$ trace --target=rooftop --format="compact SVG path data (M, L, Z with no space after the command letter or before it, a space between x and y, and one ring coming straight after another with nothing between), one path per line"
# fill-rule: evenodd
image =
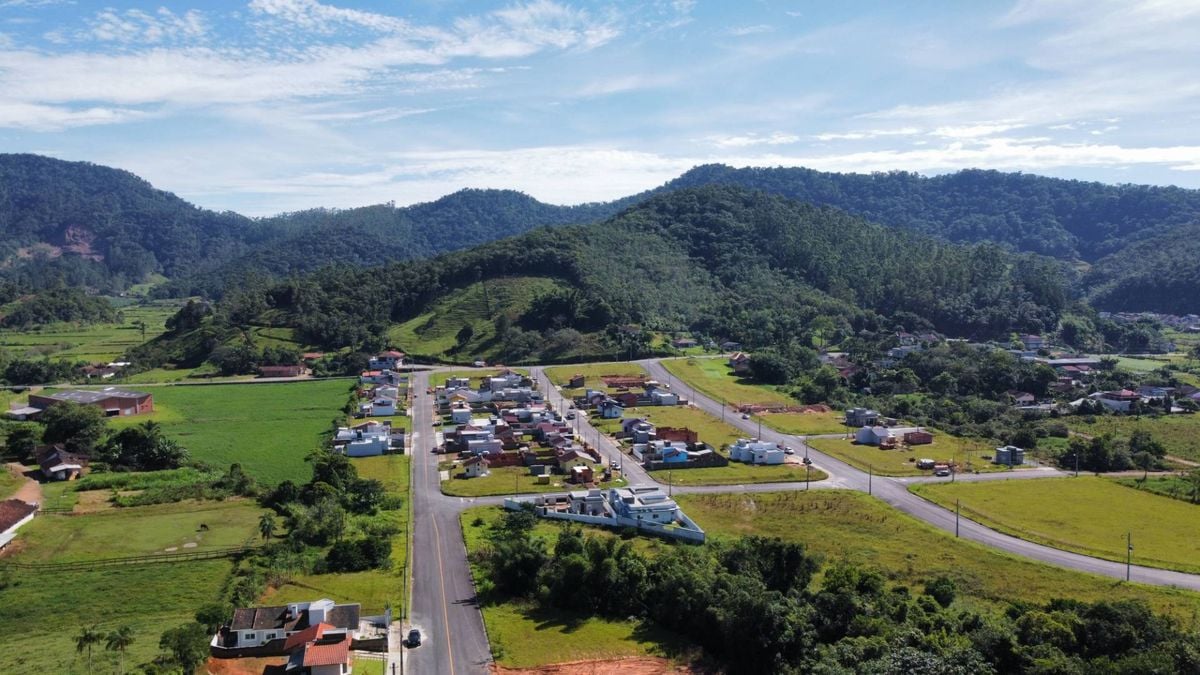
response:
M99 390L64 390L40 395L57 400L85 404L97 403L110 398L117 398L140 399L151 395L147 393L109 387Z

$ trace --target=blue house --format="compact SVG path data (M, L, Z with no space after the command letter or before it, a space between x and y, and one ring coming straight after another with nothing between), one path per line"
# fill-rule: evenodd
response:
M603 401L599 404L598 408L601 418L606 419L617 419L622 418L625 410L617 401L610 398Z

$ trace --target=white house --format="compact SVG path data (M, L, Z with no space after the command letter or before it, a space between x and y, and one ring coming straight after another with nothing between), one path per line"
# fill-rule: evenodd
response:
M900 427L864 426L856 432L855 442L859 444L876 446L893 444L897 443L909 433L922 430L916 427Z
M490 437L473 439L467 441L467 449L472 455L495 454L499 454L504 451L502 443L498 438Z
M648 393L653 405L668 406L678 405L679 401L678 395L667 389L656 388Z
M329 636L341 634L355 638L358 634L361 609L359 603L339 605L328 599L323 599L311 602L301 602L278 606L243 608L236 609L230 622L213 640L213 646L227 648L259 647L276 640L285 640L291 636L321 624L328 625L322 632Z
M370 412L371 416L394 416L397 412L397 402L395 398L377 397L372 401Z
M450 414L452 423L457 424L466 424L471 421L472 412L470 407L463 403L461 403L451 407Z
M333 439L334 447L350 457L361 457L382 455L388 450L391 444L391 426L374 422L369 422L351 427L339 427Z
M625 409L616 401L612 399L606 399L600 403L599 410L601 418L606 419L618 419L622 417Z
M739 438L737 442L729 446L730 460L753 464L776 465L785 463L786 453L776 444L756 439Z
M404 361L404 354L398 351L390 350L369 358L369 368L373 370L396 370L403 367Z
M481 455L476 455L465 461L463 465L466 477L469 478L475 478L489 475L490 461Z
M609 502L616 515L627 521L657 523L663 524L675 522L680 512L678 505L658 487L629 487L609 490Z

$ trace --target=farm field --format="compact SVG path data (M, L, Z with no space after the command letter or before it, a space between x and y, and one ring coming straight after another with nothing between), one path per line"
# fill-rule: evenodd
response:
M161 632L190 621L198 609L220 597L223 586L233 567L227 559L72 571L13 571L10 584L1 591L5 610L0 613L0 672L75 675L88 674L86 656L75 651L74 637L81 628L94 622L104 634L125 625L132 627L135 638L124 660L125 672L136 672L136 665L147 662L160 653L158 643ZM93 652L93 673L117 672L118 657L99 644Z
M279 604L296 601L308 601L324 597L340 602L359 602L365 614L381 614L389 603L398 615L405 605L406 588L405 581L408 529L411 503L409 497L411 458L407 455L385 455L380 457L356 458L352 460L361 478L381 480L390 495L399 496L404 500L404 506L397 518L402 522L401 529L392 539L391 568L349 573L297 575L281 587L269 590L262 599L262 603Z
M549 367L545 369L546 374L554 384L563 387L562 393L566 396L582 395L585 388L598 389L612 393L617 390L606 386L600 378L605 375L636 376L647 376L645 370L635 363L614 362L605 364L570 365ZM584 388L571 389L565 387L574 374L582 374L585 378Z
M132 508L109 508L86 514L39 516L22 528L16 541L20 548L15 560L22 563L65 562L164 553L170 548L180 552L238 546L255 539L258 520L263 511L252 500L231 499L224 501L192 501Z
M429 376L429 387L434 388L445 385L447 379L458 377L471 377L472 388L477 388L481 378L498 375L506 370L511 370L516 373L527 375L529 370L522 368L504 368L497 367L467 370L448 370L431 372Z
M334 418L340 418L352 384L344 379L308 382L172 386L152 388L155 410L152 414L110 419L110 427L119 428L153 420L162 424L164 433L188 449L194 459L221 467L237 462L249 473L264 483L274 484L286 479L304 483L311 471L303 458L318 446L321 435L329 429Z
M1071 431L1093 436L1108 433L1127 439L1134 430L1142 429L1151 433L1153 437L1162 443L1169 454L1200 462L1200 414L1172 415L1156 417L1143 417L1108 415L1095 417L1093 423L1089 423L1082 417L1065 418Z
M951 507L960 499L963 514L999 531L1057 548L1122 562L1126 560L1126 533L1133 532L1134 560L1136 564L1195 572L1200 571L1200 506L1122 486L1110 480L1086 476L1080 478L1046 479L1031 481L996 481L985 483L927 484L910 487L914 493L941 505Z
M179 302L158 301L151 305L131 305L119 309L125 319L123 323L109 323L80 326L65 324L45 326L37 330L0 330L0 350L21 357L49 356L56 359L106 363L117 359L128 349L165 333L165 321L178 310ZM145 340L140 328L134 325L138 320L146 323Z
M754 384L734 374L724 358L720 357L707 358L666 359L661 362L669 372L701 392L718 401L733 405L743 404L784 405L798 405L796 401L789 396L764 385Z
M1170 362L1169 358L1164 355L1162 359L1155 359L1135 357L1120 356L1116 357L1118 368L1134 373L1147 373L1152 372L1166 366Z
M966 471L988 472L1006 470L1007 467L997 466L981 458L986 454L990 455L995 449L989 444L973 439L961 439L938 434L932 444L916 446L908 450L882 450L873 446L855 444L851 441L841 438L810 438L806 441L812 448L835 457L862 470L871 470L878 475L889 476L914 476L931 475L932 471L918 469L915 464L919 458L928 458L936 461L955 460L964 463Z
M545 277L511 277L491 280L486 283L486 297L483 283L476 283L455 291L433 303L430 310L405 322L392 326L388 333L389 341L411 355L469 364L479 358L489 359L495 351L495 317L503 313L515 322L529 307L535 296L561 288L561 283ZM464 326L469 326L472 332L471 337L462 348L458 348L457 337Z
M1187 622L1200 607L1200 594L1180 590L1128 584L1047 565L1003 553L952 536L896 511L880 500L861 493L827 490L804 492L741 494L676 495L679 505L714 539L756 535L801 542L828 561L845 560L881 571L891 583L917 588L927 579L944 574L954 579L962 594L982 602L1042 602L1061 597L1090 601L1141 598L1157 608Z
M584 616L572 612L542 610L523 601L496 602L485 595L481 608L488 636L498 665L510 668L532 668L549 664L571 661L643 656L671 656L684 647L677 636L655 629L646 629L638 621L616 621ZM486 535L488 527L500 517L502 510L492 507L477 507L464 511L461 520L469 556L487 546ZM540 520L533 533L546 540L551 550L562 525ZM662 542L639 537L634 543L643 553L652 553ZM477 586L483 588L489 585L476 563L471 565ZM613 536L606 531L596 528L585 528L589 535Z

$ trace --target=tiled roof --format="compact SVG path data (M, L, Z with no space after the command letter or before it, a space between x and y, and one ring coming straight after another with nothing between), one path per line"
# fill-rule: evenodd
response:
M288 637L284 646L284 650L288 652L296 648L317 640L321 638L327 630L334 628L334 626L322 622L295 633Z
M344 664L348 662L352 638L347 634L337 641L321 641L307 645L304 650L303 666L308 667Z

